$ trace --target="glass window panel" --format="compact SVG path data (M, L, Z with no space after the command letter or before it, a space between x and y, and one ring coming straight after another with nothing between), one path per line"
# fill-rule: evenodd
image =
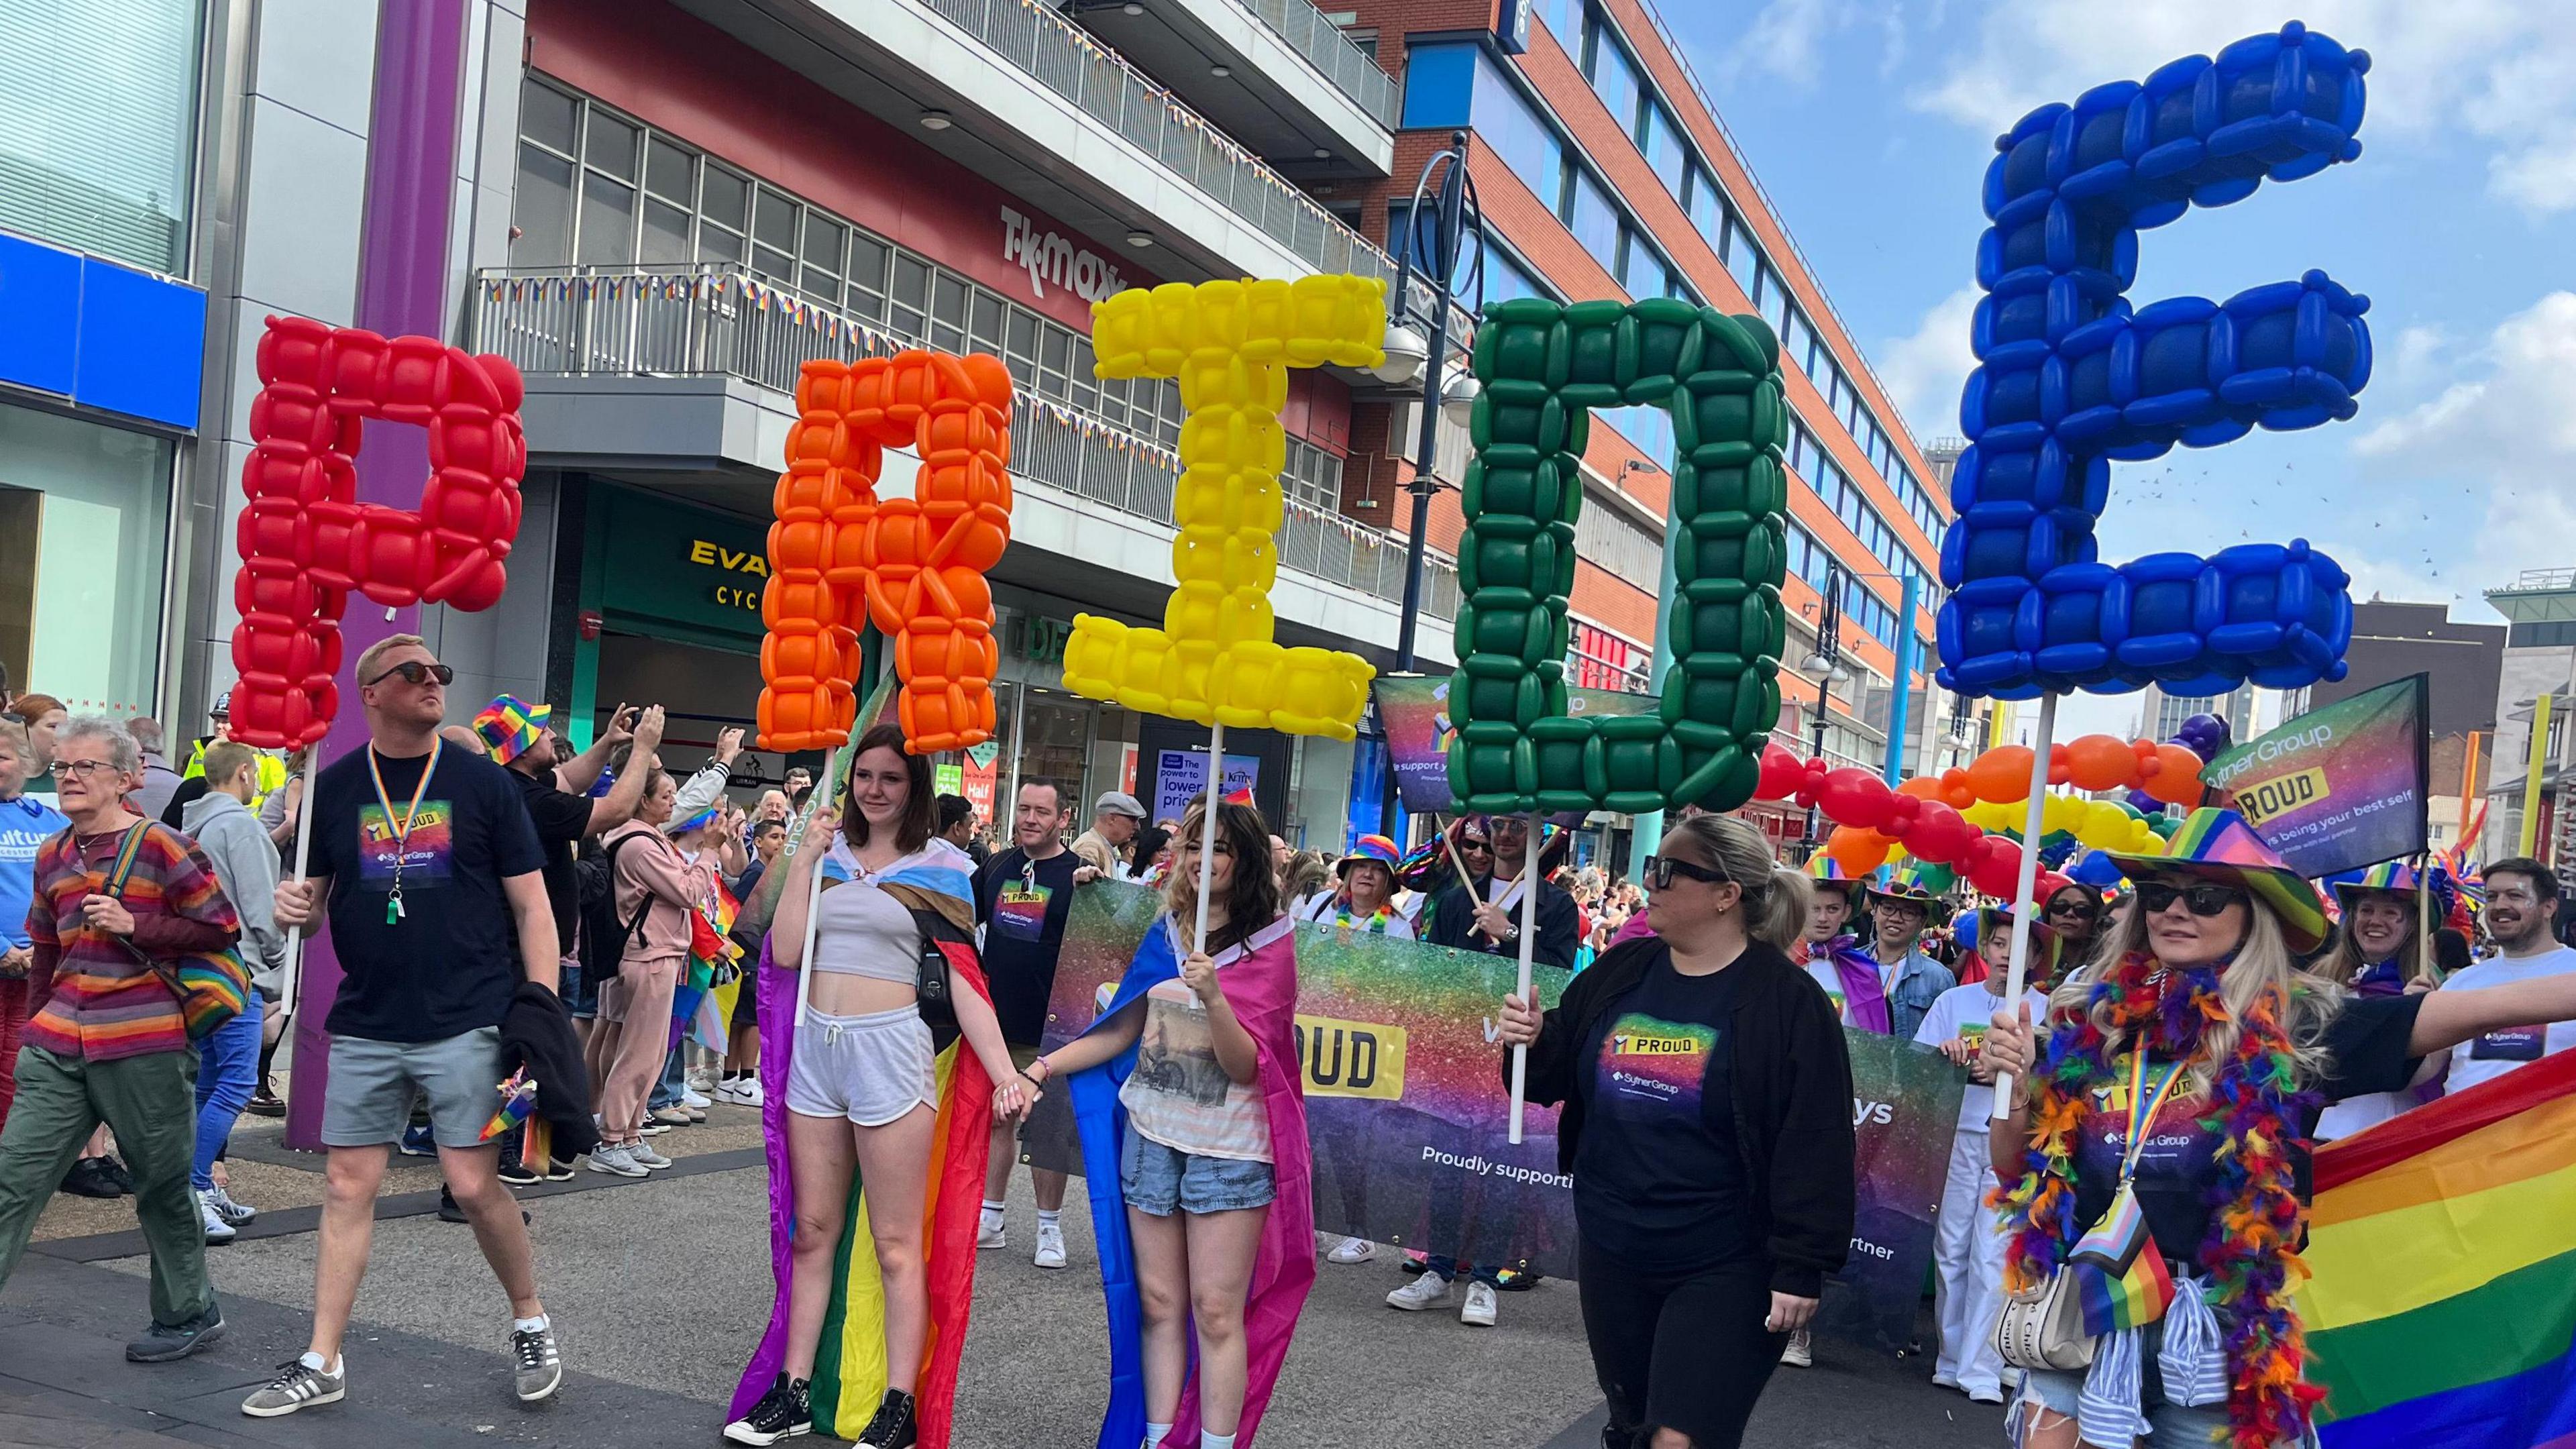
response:
M697 244L697 257L703 261L722 261L739 263L744 257L744 239L738 234L709 224L700 227Z
M1792 308L1782 335L1782 353L1784 362L1794 367L1803 363L1814 334L1803 315Z
M1728 226L1728 242L1725 260L1728 268L1749 298L1752 294L1761 265L1759 249L1750 233L1739 220L1730 218Z
M643 207L643 232L640 260L653 265L683 264L691 260L690 215L686 211L659 200L647 198Z
M637 127L594 108L589 113L584 158L590 165L623 181L631 182L636 179L637 155L641 137Z
M1672 113L1659 104L1649 102L1644 114L1645 153L1650 164L1677 200L1683 197L1690 163L1684 138Z
M979 287L974 290L971 302L969 333L971 343L976 351L997 352L1002 344L1006 304L998 294Z
M802 208L795 200L763 187L757 195L753 233L756 243L791 256L795 253L798 239L798 218Z
M963 279L952 273L940 271L934 277L931 313L935 321L962 332L966 322L968 285Z
M1602 102L1623 131L1634 132L1640 97L1638 81L1626 54L1607 33L1596 29L1590 37L1592 83Z
M738 233L747 230L750 185L745 177L710 163L703 168L701 200L701 211L707 219Z
M695 154L656 135L648 142L646 185L649 193L669 200L685 207L694 195Z
M1573 174L1567 223L1577 239L1604 267L1615 275L1617 271L1617 251L1621 233L1619 213L1604 189L1587 174L1576 169Z
M1062 329L1049 326L1041 340L1040 361L1042 369L1050 373L1061 374L1067 372L1073 337Z
M848 278L852 284L880 294L886 290L886 271L890 248L886 244L862 231L854 231L851 236L848 257Z
M1686 208L1693 224L1713 250L1722 251L1725 214L1723 199L1711 175L1695 165L1690 168Z
M512 267L563 266L570 258L574 163L530 144L521 144L518 184L514 200L513 220L518 232L508 248Z
M841 275L849 227L818 212L809 211L805 215L801 256L806 268L829 274L836 279Z
M624 265L635 261L636 193L632 187L608 179L594 172L584 179L580 211L577 261L587 265Z
M1024 361L1033 367L1035 362L1039 322L1035 315L1025 310L1014 307L1010 312L1005 345L1005 357L1013 364L1016 373L1019 365Z
M1642 237L1631 231L1622 236L1626 254L1622 285L1632 298L1647 298L1665 295L1670 285L1664 264Z
M523 83L520 128L521 136L567 157L576 154L581 103L574 97L530 79Z
M1479 70L1471 104L1471 126L1537 197L1552 209L1558 204L1561 185L1561 147L1553 130L1503 73L1480 55Z
M783 283L791 282L795 274L795 261L789 254L755 243L752 250L751 263L753 269L769 279Z

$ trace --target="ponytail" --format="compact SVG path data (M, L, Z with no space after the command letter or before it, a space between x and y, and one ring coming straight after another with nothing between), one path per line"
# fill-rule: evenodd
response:
M1767 884L1759 894L1748 891L1746 902L1748 935L1795 959L1796 948L1804 941L1813 889L1806 874L1776 865L1770 870Z
M1747 937L1790 955L1804 936L1812 890L1805 875L1779 867L1761 830L1739 817L1702 813L1680 822L1673 830L1694 840L1717 868L1741 887Z

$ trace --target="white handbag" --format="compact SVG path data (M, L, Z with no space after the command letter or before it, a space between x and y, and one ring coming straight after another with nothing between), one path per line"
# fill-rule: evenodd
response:
M2089 1368L2095 1353L2095 1339L2085 1332L2080 1300L2071 1274L2062 1265L2041 1283L2029 1289L2007 1295L1995 1325L1993 1340L2004 1362L2021 1369L2071 1371Z

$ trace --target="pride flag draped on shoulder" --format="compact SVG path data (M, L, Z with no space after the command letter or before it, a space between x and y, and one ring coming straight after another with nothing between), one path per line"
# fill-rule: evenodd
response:
M2563 1052L2400 1116L2318 1151L2307 1263L2314 1277L2300 1295L2313 1380L2328 1391L2314 1417L2324 1449L2557 1449L2576 1444L2576 1054Z
M923 1215L930 1324L916 1381L919 1449L948 1449L957 1377L972 1300L976 1233L985 1169L994 1085L974 1052L952 1038L936 1056L937 1114ZM862 1433L888 1387L882 1287L862 1183L854 1177L810 1387L814 1430L852 1440ZM765 940L757 980L775 1299L768 1325L732 1400L731 1416L745 1415L776 1379L784 1363L795 1213L784 1105L794 1050L797 972L776 968ZM929 925L932 940L947 958L952 990L991 998L973 947L973 910L968 876L934 858L894 869L875 882ZM821 866L827 880L847 880L854 872L846 847L836 840Z
M1257 1046L1259 1084L1265 1102L1276 1185L1256 1255L1244 1312L1249 1372L1237 1442L1250 1447L1316 1272L1311 1181L1312 1163L1294 1032L1296 973L1293 922L1283 917L1213 958L1226 1001ZM1110 1062L1068 1077L1097 1239L1109 1328L1111 1389L1098 1449L1131 1449L1142 1440L1146 1419L1141 1337L1142 1319L1134 1252L1120 1186L1120 1151L1128 1120L1118 1096L1138 1057L1133 1044ZM1179 977L1182 954L1169 915L1158 917L1092 1029L1143 1001L1153 986ZM1167 1444L1182 1449L1199 1442L1195 1367Z

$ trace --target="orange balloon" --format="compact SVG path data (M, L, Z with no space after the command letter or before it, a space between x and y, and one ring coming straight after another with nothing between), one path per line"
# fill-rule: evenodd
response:
M2031 748L2017 745L2005 745L1986 751L1967 767L1968 784L1978 799L1990 803L2010 803L2027 799L2034 758Z
M2158 770L2142 782L2141 789L2162 803L2192 806L2200 804L2204 789L2199 776L2204 764L2194 752L2180 745L2166 744L2157 748Z
M2137 758L2129 743L2108 735L2086 735L2069 742L2065 749L2070 781L2078 790L2094 792L2125 788L2135 780Z
M1908 779L1895 788L1897 794L1929 801L1942 799L1942 782L1937 777L1921 776Z
M1891 848L1889 843L1874 831L1852 826L1836 827L1826 846L1827 855L1841 865L1847 877L1858 879L1884 864Z

